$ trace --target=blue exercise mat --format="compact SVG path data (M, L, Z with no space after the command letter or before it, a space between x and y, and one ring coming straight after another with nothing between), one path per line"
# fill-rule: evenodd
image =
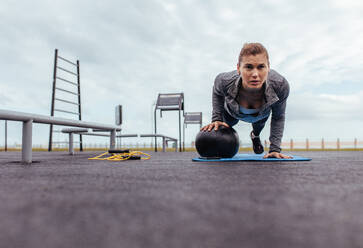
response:
M238 154L231 158L193 158L192 161L201 162L224 162L245 161L256 161L271 162L282 161L286 162L295 161L309 161L312 159L299 156L296 156L288 155L294 158L290 159L286 159L272 158L263 158L264 154Z

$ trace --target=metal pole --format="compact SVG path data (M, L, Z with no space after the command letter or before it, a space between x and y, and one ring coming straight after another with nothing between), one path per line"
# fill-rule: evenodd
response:
M80 64L78 59L77 61L77 74L78 90L78 103L79 103L78 107L79 113L79 120L83 119L81 117L81 99L80 82ZM81 134L79 135L80 141L80 151L83 151L83 147L82 136Z
M117 147L121 149L121 137L119 136L118 138L118 142ZM120 135L121 135L121 131L119 131L119 135Z
M22 162L27 163L31 163L32 161L32 126L33 120L28 120L30 121L24 121L23 124L22 144Z
M14 111L4 110L0 109L0 119L16 121L24 121L33 120L34 123L40 123L58 125L78 127L87 128L107 130L107 131L112 130L120 130L120 127L113 125L109 125L91 122L88 122L71 119L59 118L42 115Z
M165 152L166 152L166 139L163 135L162 139L162 143L163 143L162 147L162 151Z
M55 97L56 79L57 60L58 56L58 49L55 49L54 65L53 78L52 98L51 101L51 116L54 116L54 109ZM53 124L50 124L50 131L49 138L48 151L52 151L52 140L53 128Z
M70 155L74 155L73 139L73 134L71 131L69 134L69 153Z
M115 129L111 131L110 140L110 149L115 149L116 139L116 131Z
M186 125L187 124L183 123L183 151L185 151L185 129Z
M182 152L181 135L181 112L179 108L179 152Z
M154 113L154 134L156 135L157 134L156 119L156 108L155 106ZM156 153L157 151L157 137L155 136L154 139L154 149Z
M7 150L7 120L5 120L5 153Z

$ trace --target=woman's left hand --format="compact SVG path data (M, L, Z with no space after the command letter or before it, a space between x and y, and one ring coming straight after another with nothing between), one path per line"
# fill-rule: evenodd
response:
M265 155L264 154L264 158L277 158L286 159L290 159L293 157L286 155L285 155L281 153L275 152L271 152L269 153Z

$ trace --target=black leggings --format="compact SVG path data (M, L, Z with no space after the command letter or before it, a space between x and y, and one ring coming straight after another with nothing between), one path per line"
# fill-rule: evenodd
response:
M267 116L266 118L265 118L254 123L252 123L253 131L253 132L255 136L259 136L262 130L263 129L268 118ZM224 111L223 116L223 121L227 123L230 127L232 127L238 123L239 121L240 120L236 119L230 115L227 111Z

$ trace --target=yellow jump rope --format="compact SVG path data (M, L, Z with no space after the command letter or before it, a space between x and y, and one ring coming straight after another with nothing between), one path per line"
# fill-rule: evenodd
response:
M128 150L110 150L97 156L96 157L88 158L90 160L99 160L116 161L135 160L147 160L151 158L151 155L144 153L140 151L131 151L131 152Z

